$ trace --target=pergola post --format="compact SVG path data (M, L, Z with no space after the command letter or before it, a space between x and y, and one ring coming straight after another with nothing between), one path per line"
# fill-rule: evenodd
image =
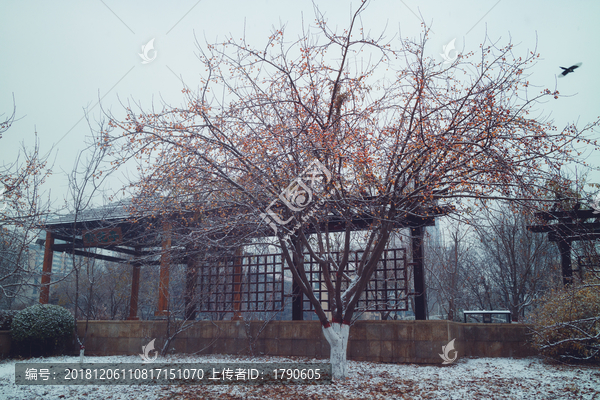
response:
M49 286L51 279L52 266L53 256L53 252L54 238L51 232L47 230L46 234L45 247L43 262L43 268L42 272L41 281L39 301L40 304L48 304L49 300Z
M235 253L234 259L233 282L233 293L234 291L233 306L234 314L231 320L243 320L241 312L241 293L242 263L242 248L238 247Z
M292 320L299 320L299 321L303 320L303 293L300 288L295 279L292 284Z
M185 306L185 320L195 320L197 311L196 292L198 277L198 269L196 263L197 255L190 249L188 249L187 259L186 280L186 288L184 300Z
M169 279L170 269L171 229L170 222L163 222L163 232L162 247L160 268L159 281L159 288L158 309L155 313L155 316L166 316L170 313L168 312L169 300Z
M575 241L592 241L600 239L600 223L597 212L592 209L588 210L575 209L566 211L565 210L535 213L537 219L544 221L542 224L527 226L527 230L533 232L542 233L547 232L549 242L556 242L561 256L561 265L564 286L573 283L573 271L571 257L571 244ZM594 222L587 222L592 219Z
M426 292L425 287L425 274L423 262L423 227L419 226L411 228L412 250L412 262L414 274L414 286L415 296L414 300L415 304L415 320L427 320Z
M295 279L294 279L292 283L292 320L303 320L303 293L300 288ZM293 261L299 271L304 260L302 256L299 257L297 254L302 255L302 243L299 237L295 241L296 249L300 249L294 253Z
M135 249L136 254L133 261L132 266L132 282L130 298L130 303L128 320L138 320L139 318L137 315L138 311L139 291L140 272L141 266L139 262L139 254L141 249L137 246Z
M571 259L571 243L563 238L558 238L557 243L561 257L561 265L563 280L563 284L566 285L572 283L573 279L572 280L573 275Z

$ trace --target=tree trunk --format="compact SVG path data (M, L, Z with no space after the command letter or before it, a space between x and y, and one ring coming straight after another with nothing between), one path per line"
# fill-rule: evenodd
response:
M347 348L350 326L346 324L336 323L332 323L329 327L322 327L324 335L330 346L330 362L332 365L332 377L335 379L341 379L347 377Z
M519 322L520 318L519 307L515 305L514 305L510 307L512 321L517 322Z

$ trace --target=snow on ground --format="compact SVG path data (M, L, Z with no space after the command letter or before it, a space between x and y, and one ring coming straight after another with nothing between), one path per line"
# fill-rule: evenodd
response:
M96 399L100 400L143 399L315 399L530 399L600 399L600 366L564 365L550 363L538 358L515 359L505 358L482 358L478 359L460 359L448 366L435 365L391 364L349 361L350 378L327 385L285 385L157 386L38 386L14 385L15 360L0 360L0 399ZM241 357L221 355L189 356L183 355L172 355L156 361L177 363L296 362L327 362L327 360L275 357ZM106 357L85 357L85 363L140 363L139 356L110 356ZM79 357L66 357L59 357L28 359L21 362L79 362Z

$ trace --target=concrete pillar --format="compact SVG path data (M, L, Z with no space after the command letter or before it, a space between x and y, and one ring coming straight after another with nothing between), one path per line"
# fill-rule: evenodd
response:
M48 304L49 298L49 286L51 279L52 266L53 256L53 251L52 247L54 244L54 239L51 232L47 230L46 234L45 249L43 261L43 268L41 280L39 303L42 304Z

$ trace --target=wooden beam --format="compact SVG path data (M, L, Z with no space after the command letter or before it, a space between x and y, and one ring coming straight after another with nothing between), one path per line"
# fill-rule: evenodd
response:
M89 252L75 249L75 250L67 248L61 251L63 252L89 258L98 259L111 262L122 263L126 263L129 261L126 259L124 259L106 255L94 253Z
M572 234L583 233L600 233L600 223L595 222L593 223L559 223L544 225L539 225L527 226L527 230L538 233L551 232L560 232Z
M96 248L100 248L116 252L130 255L134 255L151 254L151 252L145 252L137 253L134 249L125 248L121 246L109 245L86 246L80 238L75 238L67 236L54 233L53 235L55 239L62 240L68 242L64 244L55 244L53 248L54 251L64 252L69 249L76 248L88 248L92 247Z
M571 219L579 219L600 218L600 214L594 214L594 210L572 210L570 211L563 211L543 212L535 213L535 217L548 221L552 220Z
M600 233L579 233L575 232L568 234L562 234L558 232L548 232L548 240L551 242L557 242L564 239L570 242L575 241L591 241L600 239Z

